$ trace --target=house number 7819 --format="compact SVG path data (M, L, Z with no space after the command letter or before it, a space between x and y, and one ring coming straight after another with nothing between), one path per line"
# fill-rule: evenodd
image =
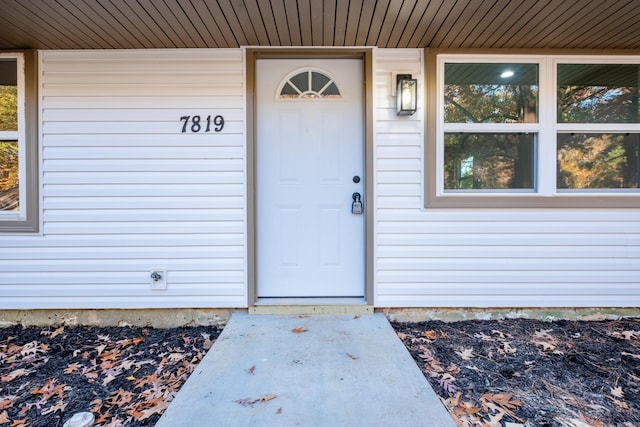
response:
M209 115L203 120L200 115L186 116L181 116L180 121L184 122L182 128L182 133L190 132L197 133L201 131L208 132L212 130L215 132L220 132L223 130L225 122L223 117L220 115L213 116Z

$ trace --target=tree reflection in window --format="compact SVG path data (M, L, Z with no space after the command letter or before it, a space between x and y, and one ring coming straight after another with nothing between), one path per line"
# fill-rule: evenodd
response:
M312 70L306 70L292 76L283 84L279 94L279 99L298 99L305 98L328 99L336 99L341 98L340 92L333 79L320 72Z

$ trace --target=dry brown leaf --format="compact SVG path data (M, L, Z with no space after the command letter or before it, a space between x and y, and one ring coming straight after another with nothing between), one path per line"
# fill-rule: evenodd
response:
M437 334L435 330L427 330L429 331L425 331L422 335L426 338L430 340L436 340L437 338Z
M624 393L622 389L622 387L618 386L619 387L611 388L610 389L610 394L616 397L620 398L624 398Z
M533 343L538 346L541 346L544 352L545 351L550 350L554 350L556 349L556 345L553 343L548 341L538 340L534 340Z
M636 338L640 338L640 331L636 331L626 330L628 331L618 332L611 332L609 335L614 338L622 340L631 340Z
M499 348L499 352L501 352L505 354L513 354L517 352L517 349L511 346L511 342L505 342L507 341L503 342L501 347Z
M168 407L168 403L163 401L157 401L155 405L151 407L144 409L141 411L133 411L129 413L133 418L139 421L145 420L155 414L162 414L167 407Z
M294 333L303 333L308 331L308 329L304 327L296 327L298 328L293 328L291 331Z
M347 356L353 360L357 360L360 358L357 356L353 355L349 353L347 353Z
M134 395L133 393L123 390L118 390L113 392L107 397L106 402L111 405L121 407L129 402L133 399Z
M0 378L0 382L9 382L17 378L30 374L32 371L23 368L14 370L8 374L3 376Z
M268 394L266 395L261 397L256 401L259 402L266 402L274 399L278 397L276 394Z
M518 421L523 421L512 411L523 405L521 401L513 398L513 394L497 393L499 394L485 394L481 396L480 400L485 410L489 410L490 409L496 412L502 412Z
M0 413L0 424L4 424L9 422L11 421L8 417L8 413L6 410Z
M69 364L67 367L63 372L66 374L69 374L78 371L80 366L78 363L71 363L73 364Z
M40 415L45 416L49 414L57 412L57 411L64 412L65 409L67 405L68 404L61 400L59 400L56 404L42 411Z
M502 427L501 421L505 414L503 412L499 412L493 415L489 414L489 418L488 420L484 420L483 427Z
M56 394L60 400L63 396L65 390L69 389L69 387L65 385L55 385L56 379L52 378L47 381L41 388L37 388L31 391L31 394L38 395L42 395L45 402L50 398Z
M246 370L246 372L252 375L254 375L256 367L254 364L252 367Z
M626 356L627 356L631 357L635 359L640 359L640 355L626 352L621 352L621 355Z
M614 398L610 396L605 396L608 398L613 401L616 405L623 409L630 410L632 409L628 406L628 404L620 400Z
M515 409L523 405L522 404L521 400L513 399L513 394L509 393L500 393L498 394L485 394L481 396L481 401L489 401L507 409Z
M463 360L468 361L475 357L473 353L473 349L469 348L464 348L460 350L462 351L456 351L455 353L463 359Z
M16 396L5 396L4 398L0 400L0 410L2 410L13 407L14 400L18 397Z
M267 402L274 399L278 397L276 394L268 394L263 396L256 399L247 398L236 400L235 402L243 406L252 406L257 403L260 402Z

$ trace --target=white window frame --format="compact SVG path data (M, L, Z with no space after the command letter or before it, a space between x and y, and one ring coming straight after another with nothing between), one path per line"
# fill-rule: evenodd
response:
M17 71L17 89L18 131L0 131L0 140L18 140L19 158L18 162L19 190L19 209L15 211L0 211L0 233L27 232L37 232L39 228L37 183L38 179L37 148L37 137L34 124L37 108L35 96L37 91L36 84L36 53L31 51L27 52L0 52L0 59L15 59Z
M490 54L465 54L441 52L436 50L428 50L425 56L427 76L427 96L431 96L431 104L426 107L427 137L425 145L425 208L547 208L551 207L566 208L640 208L640 189L612 190L605 189L583 190L557 189L557 132L640 132L640 124L605 124L557 123L557 65L563 63L603 63L640 64L640 56L628 55L605 56L591 55ZM446 63L530 63L539 65L538 123L493 124L489 123L470 124L462 123L444 123L444 72ZM534 158L534 189L482 190L444 190L444 135L448 132L533 132L537 134L536 151Z

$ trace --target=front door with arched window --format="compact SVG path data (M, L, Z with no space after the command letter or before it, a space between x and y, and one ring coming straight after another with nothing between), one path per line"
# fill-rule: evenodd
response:
M257 294L259 298L280 297L362 297L364 293L364 211L367 202L363 199L363 212L352 208L356 193L364 195L363 126L363 63L357 59L258 59L256 65L257 92L256 185L256 202Z

